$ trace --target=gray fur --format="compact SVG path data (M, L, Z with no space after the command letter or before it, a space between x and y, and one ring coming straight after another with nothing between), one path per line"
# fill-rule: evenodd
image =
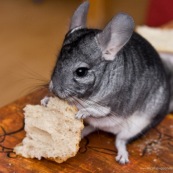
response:
M106 60L114 60L115 56L119 51L129 40L133 33L134 27L134 22L132 18L128 15L124 13L119 13L119 14L115 16L103 30L102 32L97 35L97 39L100 47L101 47L103 56Z
M77 10L75 12L72 17L70 26L70 30L73 30L80 27L81 28L85 28L86 26L87 15L89 6L89 2L87 1L85 2L79 6Z
M126 143L142 135L152 127L156 125L164 118L168 111L170 100L170 84L162 62L158 54L150 44L146 40L136 33L132 31L134 25L131 17L126 14L121 14L116 17L107 25L103 31L95 29L79 28L73 31L69 31L66 36L51 78L50 90L59 97L75 104L80 109L76 116L78 118L82 118L90 125L84 129L83 136L98 129L113 133L117 136L115 144L118 150L118 154L116 160L122 164L128 163L128 153L126 149ZM80 21L85 21L86 17L86 2L79 7L75 13L71 24L72 28L77 27L75 17L79 10L81 15ZM78 75L78 69L86 69L83 77ZM109 57L104 53L109 50ZM81 22L83 27L85 22Z

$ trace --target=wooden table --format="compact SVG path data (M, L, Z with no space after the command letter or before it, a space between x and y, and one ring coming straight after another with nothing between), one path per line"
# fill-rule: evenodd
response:
M25 134L23 127L23 107L27 104L38 104L41 98L46 95L47 91L44 89L35 92L4 107L0 109L0 173L90 173L88 172L97 173L128 173L135 172L139 173L158 172L173 172L173 115L168 115L163 121L160 125L155 128L150 130L146 135L139 139L128 145L128 149L130 156L130 163L126 165L119 165L115 160L115 156L117 152L114 146L114 136L103 132L97 132L90 135L86 138L82 140L80 145L80 149L77 155L64 163L60 164L50 161L44 159L40 160L32 159L28 159L15 155L12 151L14 146L20 142L21 142Z

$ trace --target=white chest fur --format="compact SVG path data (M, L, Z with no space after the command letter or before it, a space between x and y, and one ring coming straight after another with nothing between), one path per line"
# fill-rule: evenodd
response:
M115 134L123 132L126 132L130 137L132 132L133 135L138 133L150 123L150 117L141 112L137 112L127 118L119 117L118 117L114 115L110 115L105 117L96 118L94 117L88 117L85 119L85 123L86 122L92 126L98 129L109 132Z

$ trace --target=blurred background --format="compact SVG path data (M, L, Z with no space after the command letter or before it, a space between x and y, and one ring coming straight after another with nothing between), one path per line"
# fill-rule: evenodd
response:
M83 0L0 0L0 57L1 61L0 66L0 89L1 93L0 102L0 107L1 107L33 91L49 81L51 73L55 63L57 54L61 47L64 36L68 29L70 18L76 8ZM90 0L90 8L88 18L88 27L103 28L106 23L118 12L125 12L130 14L134 18L136 25L147 25L157 27L169 22L173 17L173 0Z

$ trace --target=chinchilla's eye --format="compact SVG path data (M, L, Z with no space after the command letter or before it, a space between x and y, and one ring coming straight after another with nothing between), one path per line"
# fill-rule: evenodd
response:
M85 77L86 76L88 72L88 68L85 67L81 67L77 69L76 72L75 72L78 77Z

